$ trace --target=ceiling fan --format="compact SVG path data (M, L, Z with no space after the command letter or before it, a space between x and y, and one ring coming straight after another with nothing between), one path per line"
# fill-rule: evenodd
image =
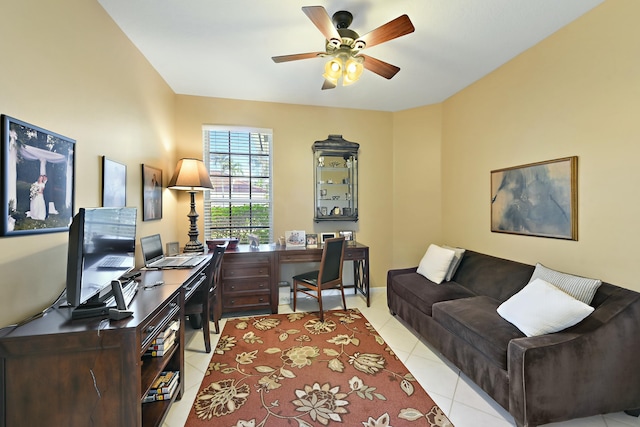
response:
M391 79L401 68L362 53L363 49L371 47L413 32L415 28L406 14L399 17L377 28L362 36L348 28L354 18L349 11L337 11L331 19L323 6L307 6L302 8L303 11L326 38L326 52L312 52L271 57L273 61L277 63L320 57L327 57L331 58L325 65L323 90L335 88L342 77L342 85L350 85L359 79L364 69L371 71L387 79Z

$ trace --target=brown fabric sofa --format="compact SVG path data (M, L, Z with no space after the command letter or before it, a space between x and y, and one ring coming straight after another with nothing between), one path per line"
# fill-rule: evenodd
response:
M402 319L484 390L513 416L518 426L528 427L592 415L623 411L636 411L640 406L640 370L637 361L640 354L640 294L605 282L600 286L591 304L596 309L586 319L574 326L559 332L542 336L528 337L497 313L497 307L527 284L534 270L532 266L467 250L452 280L438 285L416 273L416 268L389 270L387 278L387 298L390 311Z

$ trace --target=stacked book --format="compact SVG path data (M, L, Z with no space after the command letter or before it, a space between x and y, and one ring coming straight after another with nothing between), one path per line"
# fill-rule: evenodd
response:
M169 400L173 397L178 387L179 381L179 371L163 371L154 382L146 396L143 399L143 403L158 401Z
M154 339L143 355L143 357L161 357L168 353L175 344L179 327L179 320L175 320L170 323L168 327Z

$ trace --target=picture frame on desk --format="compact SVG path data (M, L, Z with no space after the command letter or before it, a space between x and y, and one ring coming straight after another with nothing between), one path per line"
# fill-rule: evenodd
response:
M1 184L0 236L9 236L68 231L74 211L75 155L75 140L30 124L6 115L2 115L2 150L0 155L2 175Z
M347 242L347 245L355 245L355 232L351 230L342 230L340 231L339 232L339 236L344 237L345 237L345 241Z
M287 248L303 248L306 246L305 231L303 230L294 230L290 231L285 231L285 243Z
M316 248L318 245L318 235L315 233L307 233L306 236L306 245L307 247Z
M142 177L143 199L143 221L155 220L162 219L162 188L163 190L162 170L148 165L142 164Z
M337 233L335 232L322 232L320 235L321 244L324 244L325 240L337 237Z

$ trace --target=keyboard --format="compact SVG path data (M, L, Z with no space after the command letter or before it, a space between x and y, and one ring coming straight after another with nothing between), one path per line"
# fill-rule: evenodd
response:
M184 256L168 257L161 260L153 263L149 265L149 267L156 268L172 268L170 267L179 268L188 268L197 266L207 258L207 256L199 255L201 256Z
M138 290L138 283L134 280L130 280L129 282L122 286L122 291L125 302L127 307L129 307L131 302L135 296ZM115 296L111 295L104 301L107 308L108 307L116 307Z
M127 257L117 256L107 256L103 261L102 260L98 266L100 268L117 268L123 265L124 261L128 258Z

